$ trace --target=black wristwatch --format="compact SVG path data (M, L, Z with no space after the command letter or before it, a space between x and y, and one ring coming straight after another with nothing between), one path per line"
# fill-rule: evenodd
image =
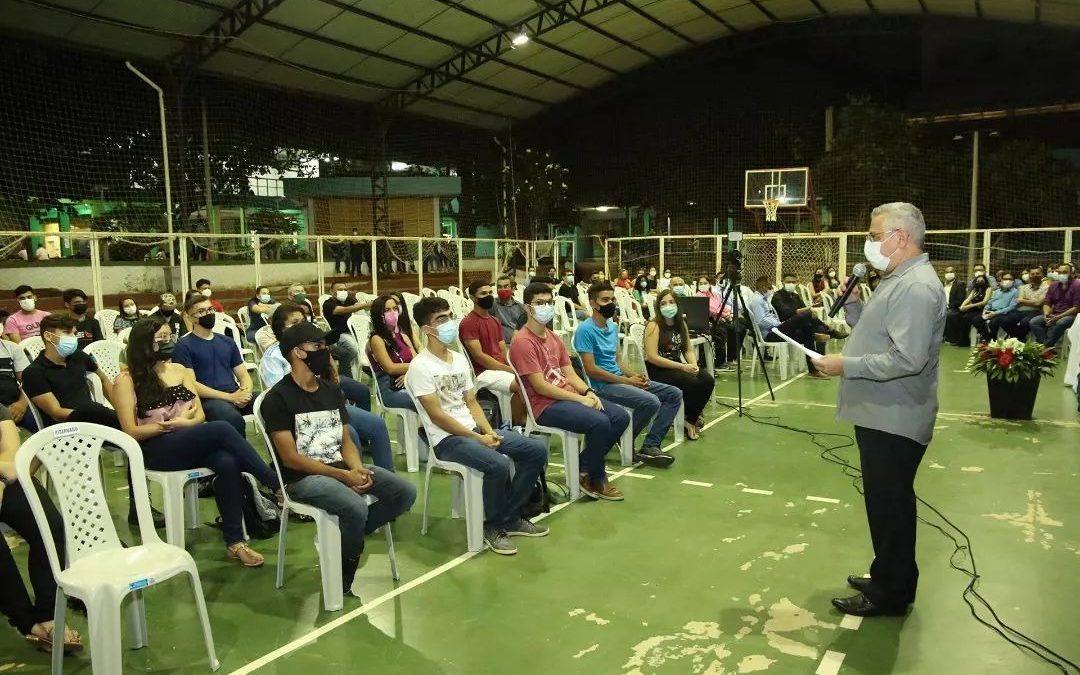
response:
M596 393L594 389L590 387L584 392L583 396L588 394L591 393L595 394Z

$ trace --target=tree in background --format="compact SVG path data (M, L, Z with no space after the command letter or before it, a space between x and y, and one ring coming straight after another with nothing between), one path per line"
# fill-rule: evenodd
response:
M568 183L569 179L569 170L553 159L550 152L526 148L516 154L514 161L514 180L518 223L521 230L521 236L540 238L546 238L548 225L573 225L573 206L570 200Z

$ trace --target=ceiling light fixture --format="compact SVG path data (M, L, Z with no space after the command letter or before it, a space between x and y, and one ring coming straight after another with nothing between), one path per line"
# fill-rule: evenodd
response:
M511 46L515 48L526 45L530 40L529 36L523 29L517 33L512 35L511 40Z

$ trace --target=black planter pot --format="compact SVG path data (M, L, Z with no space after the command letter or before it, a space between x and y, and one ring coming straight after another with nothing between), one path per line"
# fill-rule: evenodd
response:
M1040 378L1021 379L1014 383L1003 380L991 379L987 373L987 380L990 410L991 418L1022 420L1031 420L1039 385Z

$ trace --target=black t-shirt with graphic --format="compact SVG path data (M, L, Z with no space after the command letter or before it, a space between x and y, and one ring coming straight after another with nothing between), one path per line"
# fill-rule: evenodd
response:
M297 452L312 459L341 468L346 468L341 455L342 436L344 425L350 423L344 396L339 386L319 379L319 389L309 393L300 388L292 377L287 375L283 378L266 394L260 411L265 427L270 434L282 431L290 431L296 443ZM289 468L282 462L278 454L283 479L286 484L295 482L309 475Z

